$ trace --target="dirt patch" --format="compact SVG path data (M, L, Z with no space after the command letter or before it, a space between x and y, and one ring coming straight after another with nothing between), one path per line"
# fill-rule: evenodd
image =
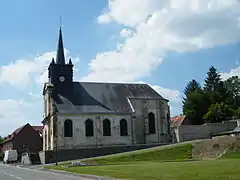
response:
M201 159L205 160L210 159L215 159L219 157L225 153L230 151L234 152L236 151L240 151L240 137L224 136L220 137L216 137L212 139L208 140L204 140L199 142L194 143L193 146L192 154L193 158L197 160Z

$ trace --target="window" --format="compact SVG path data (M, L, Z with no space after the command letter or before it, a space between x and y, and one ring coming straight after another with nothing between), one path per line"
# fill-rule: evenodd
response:
M90 137L94 136L94 132L93 121L91 119L87 119L89 120L86 120L85 125L85 133L86 137Z
M111 124L109 120L108 119L104 119L106 120L103 120L103 136L111 136Z
M126 119L122 119L120 122L120 136L127 136L128 134L127 120Z
M155 116L151 111L148 115L148 119L149 131L150 134L155 134L156 133L155 122Z
M72 121L70 120L65 120L64 125L64 136L67 137L72 137L73 135L73 128Z

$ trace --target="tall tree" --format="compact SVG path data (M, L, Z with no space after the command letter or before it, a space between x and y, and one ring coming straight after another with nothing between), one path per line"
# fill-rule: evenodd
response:
M233 76L231 77L225 81L225 85L228 92L229 97L231 97L232 103L235 109L239 107L240 107L240 78L237 76Z
M208 106L205 105L208 104L208 99L205 93L201 88L201 87L200 83L193 79L189 82L184 90L185 98L184 96L183 103L183 114L187 116L190 120L192 124L196 124L196 125L205 123L204 122L203 117L204 115L207 111Z
M193 79L189 82L188 83L185 89L184 88L184 93L186 98L193 92L201 91L201 86L199 82L198 82L194 79Z
M221 80L221 77L219 73L218 73L216 68L212 66L211 66L208 72L207 71L207 76L205 80L204 89L205 91L209 92L213 92L218 90L219 84Z
M183 103L183 114L187 116L190 119L191 123L191 124L196 125L204 124L204 122L203 115L207 113L209 105L209 99L207 95L204 91L201 90L201 91L192 92Z

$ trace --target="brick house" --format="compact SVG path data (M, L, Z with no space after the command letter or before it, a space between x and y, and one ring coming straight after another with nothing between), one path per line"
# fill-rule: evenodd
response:
M27 124L17 129L11 134L7 136L1 145L2 149L2 152L5 152L7 150L13 150L13 149L17 150L19 157L20 157L22 152L26 151L26 150L31 153L35 153L41 151L42 149L42 135L43 127L41 126L31 126L28 122Z

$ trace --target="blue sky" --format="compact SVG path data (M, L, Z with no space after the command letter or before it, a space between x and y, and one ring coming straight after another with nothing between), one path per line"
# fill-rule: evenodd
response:
M6 135L16 128L27 122L34 124L41 124L43 107L42 94L42 85L46 78L46 68L56 50L61 15L64 43L66 50L66 56L71 57L75 63L75 69L74 76L75 80L126 82L144 82L153 86L161 95L170 100L171 112L172 116L181 113L181 94L187 82L193 78L202 83L209 67L213 65L221 72L224 78L240 74L240 4L235 0L228 0L228 2L208 0L203 1L197 0L165 0L160 2L156 0L117 0L113 1L101 0L95 1L91 0L85 1L73 0L69 1L57 0L45 0L37 1L27 0L17 1L10 0L1 2L0 11L0 52L1 56L0 67L0 135Z

